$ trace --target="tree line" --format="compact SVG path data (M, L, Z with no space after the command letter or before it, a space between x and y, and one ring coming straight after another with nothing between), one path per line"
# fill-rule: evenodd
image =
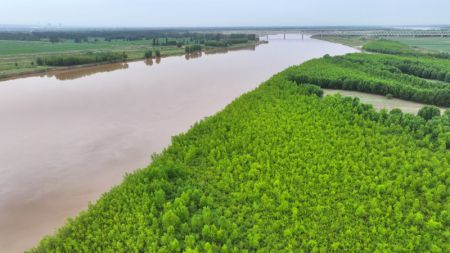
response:
M19 32L0 32L0 40L25 40L29 41L50 40L54 42L58 42L62 40L73 40L79 42L85 41L91 38L101 38L107 41L116 40L126 40L130 41L139 40L151 40L163 38L164 39L188 39L196 41L221 40L240 40L244 39L254 41L259 38L254 34L234 33L235 34L212 33L204 33L173 29L105 29L103 30L75 30L53 31L43 31Z
M93 63L116 62L120 61L124 61L129 57L125 52L121 53L113 52L102 52L100 53L89 53L77 55L71 54L73 55L57 55L46 57L38 57L36 60L37 65L42 66L70 66L88 64Z

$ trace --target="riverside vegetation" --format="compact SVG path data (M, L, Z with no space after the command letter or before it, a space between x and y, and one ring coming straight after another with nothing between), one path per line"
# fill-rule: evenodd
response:
M272 77L255 90L243 95L214 116L207 118L196 124L186 133L173 138L171 146L158 155L153 155L153 162L148 167L127 175L122 183L103 195L98 201L58 230L55 235L46 237L29 252L450 252L450 220L450 109L442 115L432 106L424 107L417 116L396 110L378 112L370 105L360 103L358 99L338 95L322 97L323 92L318 85L341 85L357 90L363 80L368 79L367 87L393 93L395 97L412 91L410 99L429 100L435 104L448 104L448 90L441 80L447 70L447 63L432 59L413 59L396 56L352 54L347 56L326 57L293 67ZM429 68L441 73L432 81L427 81L415 68L422 69ZM342 80L342 76L348 76L350 81ZM431 94L439 100L431 100Z
M14 32L0 32L0 78L4 78L27 73L41 72L57 67L66 67L87 64L95 64L115 62L127 60L134 60L155 57L160 57L190 53L202 50L213 50L217 48L231 48L257 44L260 40L253 34L227 34L212 32L195 32L169 29L155 30L142 29L134 30L111 30L85 30Z

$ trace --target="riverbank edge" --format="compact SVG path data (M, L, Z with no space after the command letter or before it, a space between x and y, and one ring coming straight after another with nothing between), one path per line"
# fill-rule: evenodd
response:
M363 41L362 41L357 45L349 43L345 43L345 41L341 39L337 39L338 36L333 36L335 37L330 36L326 36L314 35L310 37L313 39L315 39L328 42L334 43L350 47L358 50L361 52L367 52L362 48L364 43Z
M147 59L143 56L120 61L102 62L71 66L61 67L50 67L39 69L10 74L6 74L0 75L0 82L12 80L23 78L31 77L40 75L44 75L50 72L55 71L59 71L80 69L111 64L118 63L128 63L140 61ZM244 49L251 46L258 46L269 42L263 41L254 41L256 42L251 42L239 44L234 45L222 48L204 48L206 49L201 51L204 53L212 53L217 52L221 50L234 50ZM161 58L165 58L177 56L182 56L187 54L180 51L173 52L169 51L167 52L161 51ZM152 59L157 59L157 57L153 57Z

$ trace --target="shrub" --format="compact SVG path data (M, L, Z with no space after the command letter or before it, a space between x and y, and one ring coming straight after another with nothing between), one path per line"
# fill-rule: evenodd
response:
M440 116L440 109L435 106L425 106L421 108L418 113L419 116L426 120L429 120L436 116Z
M152 50L150 49L146 51L144 55L145 58L147 59L152 58L153 54Z

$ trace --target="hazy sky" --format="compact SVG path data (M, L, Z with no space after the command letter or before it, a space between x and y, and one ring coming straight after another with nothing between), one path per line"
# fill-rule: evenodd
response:
M0 24L21 24L44 25L49 23L53 25L74 26L142 27L181 26L264 26L268 25L279 26L340 25L407 25L450 24L450 0L303 0L0 0Z

